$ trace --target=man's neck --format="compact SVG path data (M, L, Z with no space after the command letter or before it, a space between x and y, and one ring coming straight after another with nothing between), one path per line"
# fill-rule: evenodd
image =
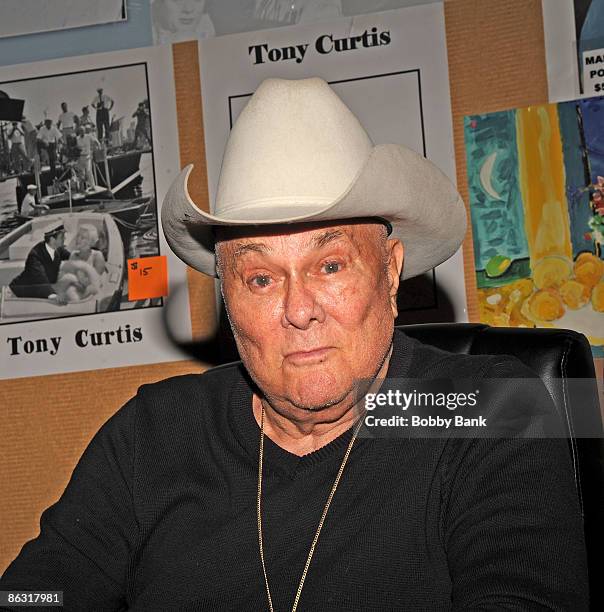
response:
M285 450L295 455L302 456L318 450L338 437L353 426L362 411L358 409L358 403L352 399L348 399L349 405L337 420L325 419L323 411L318 411L316 420L301 422L295 421L277 410L264 398L254 392L252 403L252 408L255 419L260 427L262 420L262 411L264 407L264 433L276 444ZM370 391L378 390L387 373L392 351L391 347L371 386Z

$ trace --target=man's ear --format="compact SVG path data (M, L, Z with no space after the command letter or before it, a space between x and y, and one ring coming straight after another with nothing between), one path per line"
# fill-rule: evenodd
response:
M397 239L388 239L387 244L388 262L387 267L388 271L389 295L393 316L395 320L398 315L397 300L397 294L400 282L400 275L403 268L404 254L403 244Z

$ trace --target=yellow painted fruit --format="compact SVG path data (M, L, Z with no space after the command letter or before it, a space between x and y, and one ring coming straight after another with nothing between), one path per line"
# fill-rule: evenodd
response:
M553 256L549 256L541 259L534 267L532 276L535 286L539 289L558 288L562 283L570 278L572 273L572 264L568 259L561 257Z
M534 291L534 286L533 282L529 277L524 279L520 279L512 283L512 289L520 291L523 298L529 297Z
M528 300L528 307L530 315L535 319L546 321L552 321L561 317L565 313L564 305L560 296L556 291L549 289L536 291Z
M577 258L574 265L575 278L582 283L590 287L594 287L600 280L604 272L604 263L597 257L590 253L581 253Z
M600 282L594 287L592 291L591 298L592 305L594 310L598 312L604 312L604 282Z
M582 307L589 302L591 291L591 287L584 284L576 280L568 280L562 284L559 290L560 295L563 301L569 308L574 310Z
M479 314L481 322L494 326L498 326L507 325L509 318L504 311L505 306L507 302L507 293L499 288L491 288L484 290L478 290L478 298Z
M593 253L589 252L582 252L576 257L575 264L583 263L584 262L588 261L592 261L594 260L598 262L600 261L598 257L596 257Z

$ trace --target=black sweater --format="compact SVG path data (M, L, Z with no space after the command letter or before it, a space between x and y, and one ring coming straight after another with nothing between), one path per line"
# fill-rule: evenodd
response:
M0 590L63 589L66 610L264 610L268 609L258 548L256 505L259 429L251 410L252 387L240 365L235 364L146 386L102 427L83 455L61 499L43 513L39 538L27 543L0 581ZM300 600L299 610L566 610L579 611L587 608L586 566L581 523L565 440L459 439L393 440L358 438L327 516ZM265 437L263 516L265 559L276 612L290 611L310 545L351 434L350 430L322 448L303 457L292 455ZM389 377L527 377L527 370L512 358L451 355L395 333ZM525 400L508 386L506 398L517 408Z

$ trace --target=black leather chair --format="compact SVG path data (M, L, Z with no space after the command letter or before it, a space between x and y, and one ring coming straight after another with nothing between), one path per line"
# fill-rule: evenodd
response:
M423 342L454 353L479 354L505 354L515 356L539 375L550 393L559 412L568 427L569 444L584 523L589 569L591 610L604 610L604 437L593 362L589 344L583 335L567 330L545 329L496 328L481 324L442 324L398 326L404 333ZM580 393L574 394L572 385L563 384L566 379L593 379L593 394L586 394L583 384ZM581 433L589 432L590 437L579 437L574 434L578 428Z

